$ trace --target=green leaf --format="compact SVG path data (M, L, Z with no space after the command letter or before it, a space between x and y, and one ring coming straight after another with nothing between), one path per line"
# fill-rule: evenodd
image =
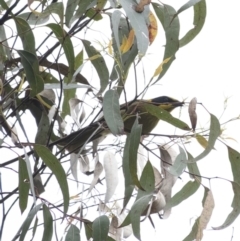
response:
M140 139L142 131L142 125L139 125L138 122L137 116L136 119L132 127L131 132L129 136L130 140L129 141L129 166L131 177L133 182L138 188L143 189L138 179L137 172L137 156Z
M64 50L65 55L68 62L69 70L68 79L68 83L71 82L73 76L74 70L74 61L75 63L74 51L72 43L70 38L65 31L60 25L51 23L52 24L45 25L48 27L52 30L58 39L62 46Z
M179 204L183 201L185 200L195 193L198 189L200 185L197 181L191 182L193 181L189 181L188 183L184 185L184 187L171 198L164 208L164 210L167 210L173 207L178 205Z
M136 199L137 199L143 196L153 193L155 189L155 180L154 173L152 165L150 161L148 161L145 166L144 168L140 179L140 183L142 187L145 190L140 190L139 188L138 194Z
M98 58L94 58L91 62L96 70L98 74L99 80L100 78L100 83L101 85L99 93L102 93L106 88L108 84L109 76L109 72L108 70L104 59L96 49L92 46L91 47L91 42L90 42L86 40L82 40L82 42L89 58L91 59L94 56L99 56Z
M113 135L116 135L123 134L124 130L124 126L122 118L120 111L119 98L118 94L116 90L111 90L110 88L105 94L103 100L103 109L104 119L105 119L107 124Z
M240 174L239 176L240 172L240 153L228 146L227 145L228 152L228 156L230 161L233 177L234 182L238 183L240 186Z
M69 203L69 192L68 185L65 172L58 159L51 153L49 149L44 146L39 145L35 145L34 148L34 149L42 160L53 173L55 175L61 189L64 201L64 214L66 214L68 209Z
M168 62L163 65L163 69L159 75L155 83L163 77L172 63L175 59L175 55L179 48L179 37L180 25L178 17L177 15L175 18L172 17L176 15L176 12L174 8L166 4L161 5L157 3L152 3L153 8L164 29L165 33L166 41L165 50L164 54L163 61L168 58L171 58Z
M24 50L19 50L17 51L21 58L21 62L24 68L26 74L27 80L28 81L31 88L30 96L33 97L37 95L39 93L44 89L44 85L42 77L39 74L39 67L38 60L35 55L31 53Z
M49 129L50 125L49 118L46 112L44 111L42 111L42 115L40 121L38 125L38 129L35 139L35 143L37 144L46 145L48 140L49 133Z
M180 14L182 12L195 5L202 0L190 0L182 6L177 12L177 14Z
M92 225L93 231L93 241L102 241L106 240L108 236L109 226L109 220L107 216L105 215L103 215L95 219Z
M84 222L85 232L87 240L89 240L93 237L92 222L88 221L90 222Z
M193 40L200 32L205 22L206 16L206 2L205 0L201 0L200 2L195 5L194 6L194 20L193 22L194 28L190 30L180 39L179 43L179 47L183 47L184 46Z
M119 33L120 29L119 28L122 12L118 10L117 10L113 12L111 16L112 33L113 37L114 37L113 40L116 44L117 51L120 56L121 56L120 45L119 37ZM124 21L126 20L124 19L123 19ZM122 28L121 29L122 31ZM128 29L127 30L128 32Z
M29 213L27 217L22 225L20 229L21 229L21 233L20 236L19 241L24 241L25 236L27 232L29 229L31 223L34 217L40 209L42 207L42 203L38 204L37 206L33 207L33 208Z
M2 8L3 9L7 10L9 7L6 2L7 1L1 0L0 0L0 4Z
M0 58L3 62L4 61L11 58L10 49L8 44L7 37L5 32L5 28L2 24L0 27L0 39L1 43L0 48Z
M50 16L49 15L43 16L42 17L40 13L40 15L36 15L31 12L26 12L21 14L20 15L19 13L18 18L24 19L22 20L28 21L26 22L30 25L36 26L44 24L48 22L50 18Z
M71 20L73 16L77 6L78 6L80 0L68 0L65 12L65 16L66 26L70 28L71 27L70 20Z
M53 219L48 207L44 204L43 207L43 214L44 226L44 230L43 234L42 241L50 241L52 240L53 230Z
M19 186L18 184L19 190L19 206L22 214L24 212L27 206L28 200L28 195L30 187L29 182L26 181L29 179L28 174L26 162L19 156L19 163L18 161L19 167L18 169L19 173Z
M85 12L87 13L85 13L87 17L96 21L98 21L102 19L103 18L99 11L100 10L98 10L94 8L89 8L91 9L87 9L89 10Z
M74 21L78 19L90 8L94 7L96 4L96 0L87 0L89 1L84 0L80 0L79 5L78 3L78 8L75 14L76 15L73 15L69 22L69 26L71 26L71 25Z
M15 17L17 18L14 18L17 29L18 34L20 37L22 41L23 47L24 50L29 52L33 54L34 55L36 55L35 46L35 39L32 31L30 27L26 21L21 18Z
M123 222L120 226L121 227L127 226L131 223L133 228L133 232L136 238L137 237L140 241L140 219L141 215L143 212L147 207L155 189L155 179L154 175L153 168L150 162L148 161L145 166L142 173L140 180L140 184L142 188L138 190L138 194L137 195L136 200L133 205L132 208L127 216ZM130 147L128 149L132 150ZM126 194L126 190L125 188L125 192ZM135 121L134 126L136 123Z
M224 223L221 226L217 227L213 227L213 229L218 230L224 229L225 228L231 225L236 219L239 216L240 212L240 201L239 203L240 197L240 186L239 184L235 182L231 182L232 186L232 187L234 194L233 200L231 205L233 209L226 219Z
M54 13L58 15L60 19L60 23L62 27L63 23L64 15L64 10L63 3L61 2L57 2L49 4L45 10L40 14L39 18L42 19L40 18L45 18L50 16Z
M132 225L134 236L140 240L141 240L140 233L140 217L142 213L147 207L152 197L152 194L148 194L148 195L143 196L136 201L133 205L130 212L131 223Z
M123 161L122 168L125 181L125 189L123 203L123 209L125 208L129 201L132 195L132 193L134 189L134 184L131 176L130 169L130 161L129 157L130 153L129 149L130 147L130 135L128 135L126 141L124 148Z
M155 106L150 104L144 103L143 102L144 107L150 114L155 116L161 120L165 121L174 126L183 130L191 130L191 129L187 124L180 120L172 116L169 112L165 110L160 107Z
M137 3L133 0L121 0L119 1L131 22L131 26L133 27L134 31L137 41L137 45L139 52L139 54L141 57L145 55L149 45L149 37L148 39L149 34L145 17L144 18L144 14L139 14L139 13L135 11L134 7L136 4ZM145 9L144 11L149 11L149 9Z
M69 229L68 230L65 240L66 241L80 241L80 232L79 228L72 224L71 224Z
M194 178L199 182L197 183L201 183L201 177L197 164L197 162L189 163L188 161L187 166L190 173L190 176ZM188 152L187 151L188 157L188 159L193 159L192 155Z
M75 60L75 69L76 69L83 64L83 50L82 50L76 55Z
M218 120L214 115L210 114L211 118L210 123L210 131L209 136L208 145L203 152L193 159L189 159L190 162L194 162L198 161L208 155L214 147L215 143L217 139L220 135L221 133L220 124Z
M168 172L175 176L180 176L182 174L185 169L187 165L187 159L186 154L184 150L181 146L179 146L179 150L180 152L176 158L173 165L169 167Z

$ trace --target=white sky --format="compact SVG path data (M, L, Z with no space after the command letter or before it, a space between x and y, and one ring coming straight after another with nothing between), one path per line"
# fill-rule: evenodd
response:
M227 108L220 122L223 122L240 114L240 108L239 81L240 77L238 56L240 52L240 37L239 30L240 14L239 16L240 2L237 0L229 0L226 5L226 1L207 1L207 17L206 22L200 34L188 45L180 49L177 54L176 59L163 79L159 83L159 88L153 88L147 93L146 98L150 98L163 95L168 95L180 100L186 98L190 99L196 97L210 112L218 117L222 115L225 99L229 97ZM155 214L153 217L156 229L154 230L147 219L142 225L142 240L164 240L162 241L182 240L190 232L193 221L201 212L201 203L203 195L203 188L197 194L182 203L177 207L172 209L172 213L169 219L165 220L160 220ZM218 226L222 224L230 211L232 198L231 187L226 181L218 179L211 181L211 186L215 200L215 207L212 218L204 235L203 241L221 240L240 240L239 217L236 222L228 228L221 231L213 231L209 229L213 226ZM216 151L213 151L209 157L199 162L200 171L203 176L212 177L222 177L231 179L230 167L225 147L220 144L216 144ZM160 40L155 40L155 42L144 59L144 68L149 72L150 77L161 61L163 57L155 52L156 48L164 45L164 41ZM231 146L240 151L239 140L239 121L227 126L226 135L238 141L228 141ZM198 128L207 126L208 122L208 116L202 107L198 105L197 109L199 118ZM178 191L189 179L187 175L183 173L182 180L179 179L174 187L174 191ZM188 22L191 15L191 10L181 13L180 20ZM178 9L185 1L168 0L167 4L171 5ZM187 108L183 108L182 113L183 119L187 122ZM9 240L15 232L15 227L10 236L5 232L4 240ZM189 25L181 30L181 35L192 26ZM44 196L49 197L51 190L46 190ZM190 151L191 146L196 147L196 142L188 146ZM178 116L179 112L175 111L173 115ZM203 150L198 146L197 153ZM232 233L232 228L234 228L233 238L231 239ZM204 181L205 185L209 185L208 181ZM133 237L128 240L135 240ZM17 183L13 183L13 188Z

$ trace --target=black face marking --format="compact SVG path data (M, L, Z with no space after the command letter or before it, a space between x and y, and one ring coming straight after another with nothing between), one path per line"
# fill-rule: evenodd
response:
M160 96L162 97L153 98L152 101L154 103L160 103L158 104L163 103L172 102L176 102L176 100L174 100L166 96Z

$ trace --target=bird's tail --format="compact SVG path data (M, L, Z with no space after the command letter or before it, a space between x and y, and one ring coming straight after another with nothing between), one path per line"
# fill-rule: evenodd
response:
M56 141L51 143L49 146L52 147L50 146L58 145L63 146L62 149L67 149L68 151L77 153L80 149L81 148L86 144L103 136L107 129L106 124L97 122L95 122L75 132L71 133L71 134Z

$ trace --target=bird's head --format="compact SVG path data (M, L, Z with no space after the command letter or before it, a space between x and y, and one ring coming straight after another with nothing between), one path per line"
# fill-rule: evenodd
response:
M148 101L151 103L162 108L163 109L169 112L170 112L177 107L183 106L184 104L184 102L181 102L177 100L167 96L160 96L162 97L157 97L150 100Z

